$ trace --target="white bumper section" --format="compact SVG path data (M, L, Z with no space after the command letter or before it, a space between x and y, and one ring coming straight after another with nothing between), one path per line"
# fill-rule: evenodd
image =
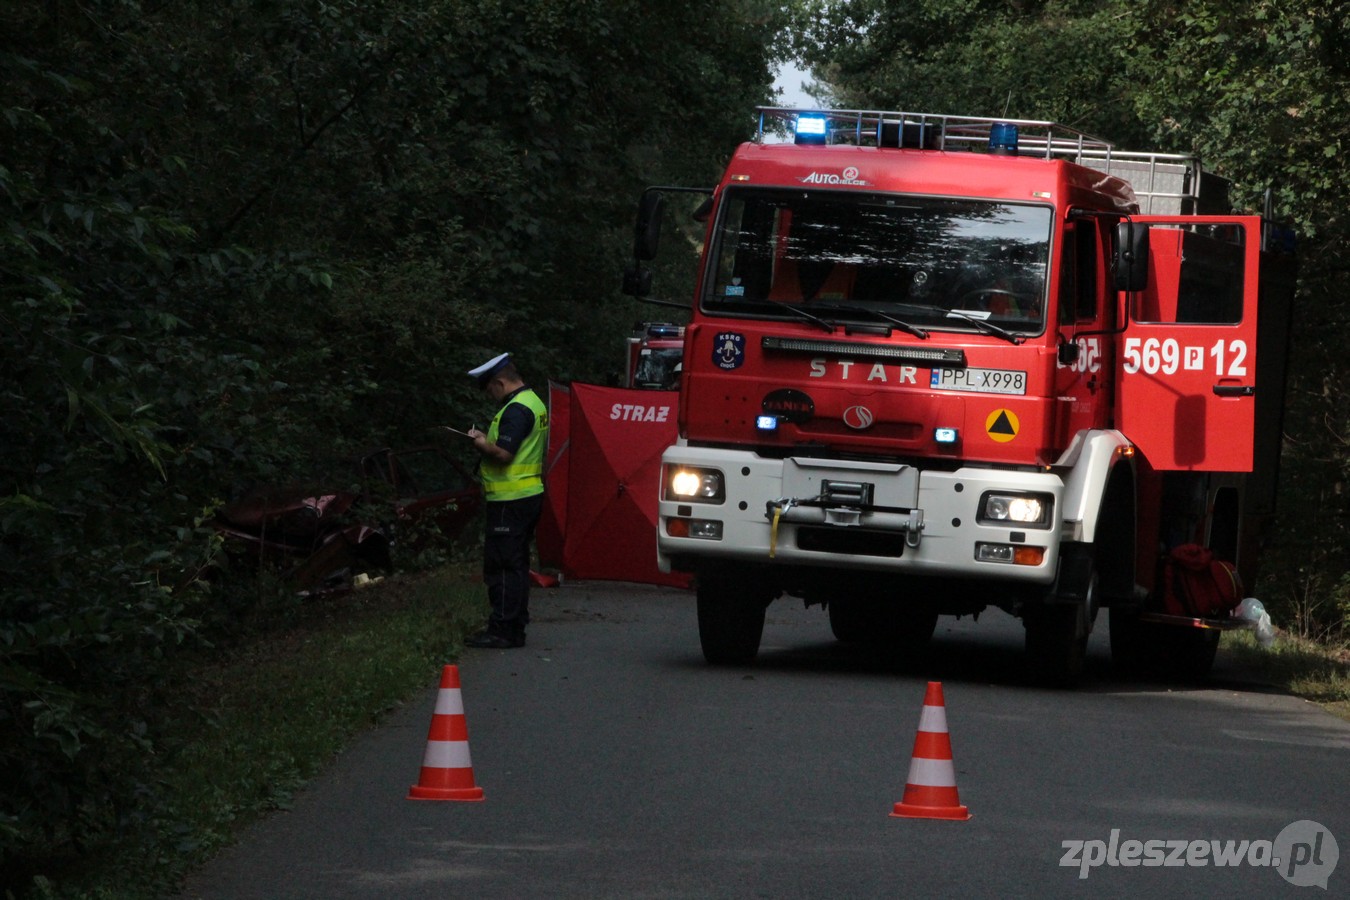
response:
M1061 533L1060 519L1065 489L1062 479L1053 473L969 467L950 472L922 470L896 463L797 458L771 459L749 452L675 445L665 451L663 465L715 469L722 474L725 498L715 503L665 499L664 486L659 504L658 557L662 571L671 571L672 557L904 573L993 578L1047 584L1055 578ZM989 491L1034 493L1054 498L1046 526L978 520L982 498ZM676 529L709 536L674 536L671 521L681 519L694 526ZM1025 562L1036 557L1034 547L1044 550L1038 563Z

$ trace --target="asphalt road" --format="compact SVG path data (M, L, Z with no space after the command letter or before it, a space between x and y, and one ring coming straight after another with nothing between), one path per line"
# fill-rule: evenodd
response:
M825 615L786 598L771 605L760 660L744 669L708 668L699 651L692 594L667 588L590 582L535 593L529 647L510 651L468 650L458 663L479 803L408 801L408 786L416 781L434 704L435 688L354 744L290 809L260 823L189 881L185 898L854 897L1317 897L1317 889L1288 882L1327 879L1332 893L1346 896L1350 859L1337 867L1339 850L1350 844L1350 725L1307 703L1247 683L1221 659L1205 688L1121 682L1111 672L1103 627L1093 639L1087 683L1073 692L1039 688L1023 673L1021 623L993 610L974 621L942 618L929 662L898 671L832 641ZM889 814L903 793L928 680L942 681L960 798L973 816L964 822L892 818ZM1216 866L1210 841L1250 841L1239 865ZM1115 865L1129 841L1171 841L1135 856L1140 865ZM1066 842L1087 841L1065 866ZM1280 868L1258 865L1284 853Z

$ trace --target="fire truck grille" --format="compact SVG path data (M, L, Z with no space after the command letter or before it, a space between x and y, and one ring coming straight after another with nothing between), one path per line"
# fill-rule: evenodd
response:
M897 558L902 556L905 546L905 536L902 532L868 530L856 528L807 526L798 526L795 543L799 549L819 552L840 553L856 555Z

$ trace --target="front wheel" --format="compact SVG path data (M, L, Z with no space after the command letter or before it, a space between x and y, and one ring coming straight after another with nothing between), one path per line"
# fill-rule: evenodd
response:
M1079 619L1081 614L1077 605L1047 605L1026 613L1024 617L1027 656L1039 680L1053 686L1068 687L1077 683L1084 668L1088 638L1086 633L1080 634Z
M707 663L718 665L736 665L750 662L756 657L761 642L766 609L769 599L761 592L747 590L745 584L721 578L700 578L696 589L698 624L701 647Z
M851 644L862 643L873 633L872 622L867 606L861 602L849 600L830 600L827 604L829 622L832 633L839 642Z
M1078 683L1084 668L1088 641L1098 608L1100 581L1095 545L1069 544L1061 549L1059 577L1054 591L1041 602L1030 605L1023 613L1028 660L1039 680L1052 686L1069 687Z
M1123 675L1138 676L1151 674L1156 665L1156 654L1150 641L1151 635L1147 623L1140 622L1138 610L1112 607L1109 612L1109 639L1113 664Z

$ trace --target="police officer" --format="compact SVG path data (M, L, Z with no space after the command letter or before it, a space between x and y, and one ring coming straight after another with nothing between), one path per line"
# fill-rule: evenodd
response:
M505 649L525 646L525 630L529 621L530 543L542 510L544 497L543 475L548 433L548 412L540 397L523 382L509 354L504 353L469 371L490 399L501 406L485 433L473 427L468 433L481 455L480 470L486 499L486 525L483 572L492 612L486 629L465 639L468 647Z

